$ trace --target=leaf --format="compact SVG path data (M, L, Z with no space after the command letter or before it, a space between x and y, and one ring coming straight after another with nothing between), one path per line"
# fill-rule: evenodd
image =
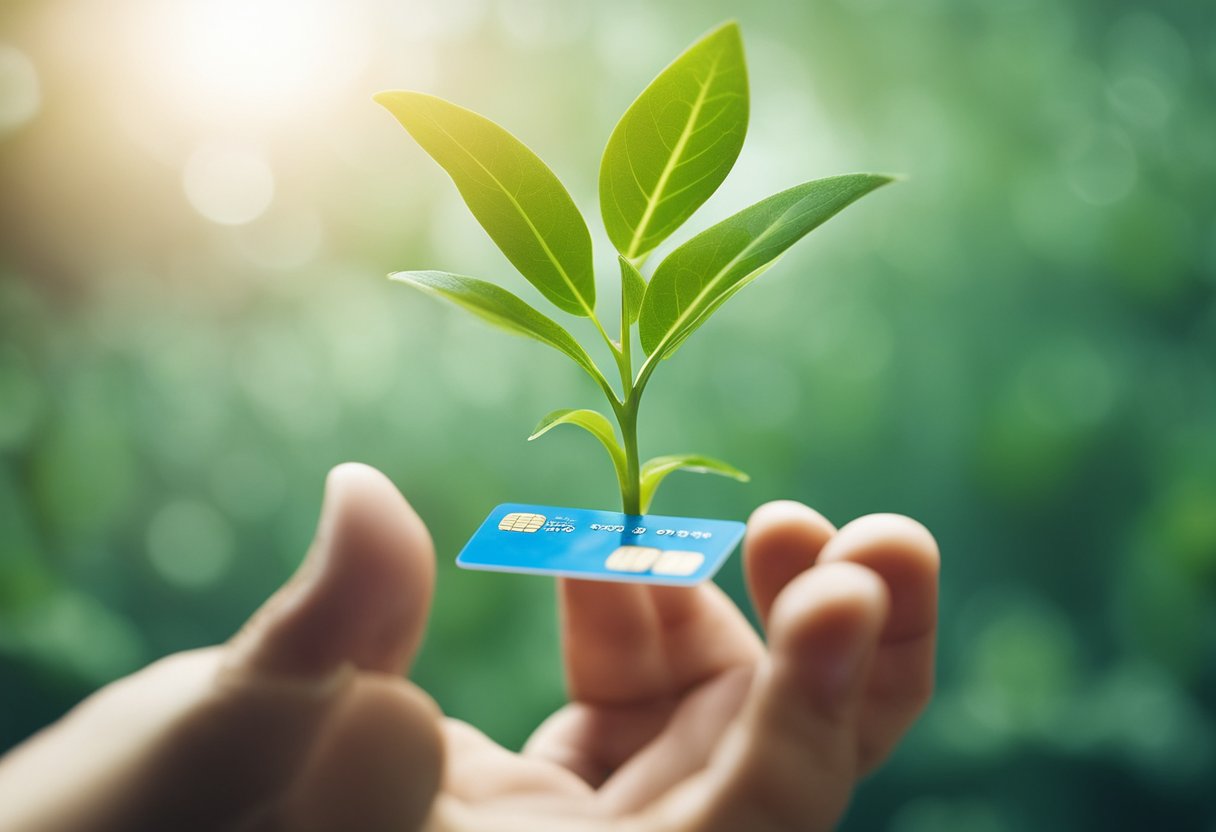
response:
M783 258L780 256L760 267L744 277L705 308L697 320L692 322L689 326L684 327L681 333L672 339L664 349L663 358L671 357L691 334L722 305L766 271L776 265Z
M374 99L393 114L426 152L448 172L476 219L520 273L557 307L576 316L590 316L596 304L591 239L585 222L566 189L548 167L531 150L504 129L480 115L439 98L417 92L393 91L378 93Z
M633 259L648 253L680 226L710 197L729 173L742 147L747 127L749 103L746 65L738 25L732 22L718 27L690 47L658 75L627 110L611 134L602 159L600 173L600 206L608 236L621 254Z
M753 205L698 234L672 252L657 269L649 283L640 314L639 332L644 351L664 358L739 289L760 275L761 271L805 235L863 195L892 180L888 175L852 174L811 181L779 193Z
M528 437L529 441L534 440L560 424L571 424L581 427L597 438L609 453L620 484L624 490L627 479L627 462L625 453L617 441L613 426L605 416L595 410L587 409L560 409L551 412L541 419L532 435Z
M686 454L654 457L642 466L640 474L640 502L642 513L647 512L657 488L667 475L679 470L684 470L697 473L711 473L730 477L741 482L749 482L750 476L725 462L706 456Z
M640 309L647 285L644 278L634 264L622 255L619 255L621 273L623 304L623 309L629 326L637 321Z
M451 301L498 327L513 333L527 336L547 344L564 353L600 383L603 377L590 357L565 329L505 289L482 280L438 271L393 272L389 277Z

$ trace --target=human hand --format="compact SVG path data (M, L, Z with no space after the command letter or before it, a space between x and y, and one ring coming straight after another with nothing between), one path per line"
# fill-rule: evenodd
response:
M560 582L563 652L571 702L542 724L519 754L511 754L466 724L447 720L447 774L438 814L460 830L823 830L835 827L858 780L887 756L930 699L933 687L939 557L935 539L918 523L897 515L872 515L837 530L819 514L796 502L764 504L750 517L743 555L751 599L768 633L767 649L737 607L714 583L688 588L568 580Z
M793 503L769 504L753 514L745 554L749 587L770 633L769 653L731 602L712 585L686 589L575 582L562 583L563 637L572 702L543 725L520 754L510 753L462 722L443 720L425 694L398 677L420 640L431 589L434 559L426 529L383 476L362 466L342 466L331 473L319 535L305 564L228 645L169 658L102 691L0 764L0 827L7 829L300 829L575 830L828 829L843 811L857 777L884 757L927 700L931 687L938 555L929 533L905 518L867 517L837 532L815 512Z

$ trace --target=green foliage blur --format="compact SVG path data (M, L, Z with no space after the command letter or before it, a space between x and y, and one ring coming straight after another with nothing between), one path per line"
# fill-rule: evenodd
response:
M490 508L503 500L614 507L616 483L601 449L574 430L528 445L537 412L597 405L598 390L564 359L383 280L392 269L438 266L492 280L539 301L478 228L445 178L369 98L379 88L423 88L484 113L515 133L555 169L585 213L594 215L598 159L617 116L670 57L724 17L741 20L751 71L753 112L747 144L727 184L686 226L689 233L793 182L853 169L902 171L910 178L833 220L719 314L658 372L641 417L642 454L698 450L733 461L753 475L750 484L675 474L653 507L664 513L744 518L761 501L789 496L817 507L838 524L875 510L910 513L937 534L944 555L939 690L933 706L891 762L858 792L846 830L1216 829L1216 287L1216 20L1208 3L1021 0L760 0L661 5L633 0L492 0L308 2L9 0L0 14L0 751L58 717L92 689L169 652L222 641L298 563L310 539L326 469L351 458L383 468L432 527L440 565L432 628L414 676L445 708L512 746L562 700L552 587L543 579L456 571L454 554ZM595 237L596 268L605 298L617 293L618 266L605 236ZM718 580L745 605L737 556ZM259 29L247 9L266 6L291 23Z

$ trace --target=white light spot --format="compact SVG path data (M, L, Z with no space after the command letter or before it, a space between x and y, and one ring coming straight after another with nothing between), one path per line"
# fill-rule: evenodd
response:
M177 0L171 3L149 0L134 18L131 47L143 56L142 70L151 74L153 88L170 108L192 122L228 121L240 117L242 124L306 110L320 97L325 97L357 77L367 63L371 33L361 6L333 0Z
M273 174L264 159L258 154L246 148L206 145L196 150L188 161L183 172L183 186L189 202L202 216L216 223L227 225L239 225L247 223L262 215L270 205L274 192Z
M32 120L41 108L41 94L37 72L32 62L22 51L10 46L0 44L0 133L11 132Z
M169 584L188 589L199 589L213 584L229 569L235 550L234 534L227 520L207 504L191 500L180 500L167 504L153 518L147 533L148 554L153 567Z

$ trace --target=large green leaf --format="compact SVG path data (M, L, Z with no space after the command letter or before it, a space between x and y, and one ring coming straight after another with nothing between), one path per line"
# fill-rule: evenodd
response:
M659 266L649 283L640 314L639 332L644 351L664 358L740 288L752 280L799 239L856 200L893 179L889 175L851 174L812 181L776 194L705 230L672 252Z
M644 278L634 264L621 254L619 258L621 272L623 307L624 314L629 325L637 321L647 285Z
M596 301L590 235L583 219L567 191L554 174L530 149L497 124L471 111L434 96L408 91L391 91L377 94L374 99L388 109L417 141L450 175L473 214L514 266L550 301L565 312L581 316L591 316Z
M451 301L506 331L527 336L547 344L564 353L590 374L598 383L602 383L603 377L590 357L566 330L507 290L488 282L469 277L436 271L393 272L389 277Z
M528 441L534 440L560 424L571 424L582 428L597 438L609 453L622 490L626 488L627 472L627 462L625 453L618 442L611 422L599 412L589 409L560 409L551 412L541 419Z
M714 193L731 169L742 147L747 127L749 102L746 65L738 25L730 22L705 35L662 71L631 105L613 131L604 152L600 172L600 204L607 233L619 252L632 259L646 254L665 239Z
M685 454L654 457L642 466L640 474L640 503L643 514L648 511L655 492L661 482L671 473L682 470L698 473L711 473L733 478L741 482L747 482L751 479L747 474L723 461L700 455Z

